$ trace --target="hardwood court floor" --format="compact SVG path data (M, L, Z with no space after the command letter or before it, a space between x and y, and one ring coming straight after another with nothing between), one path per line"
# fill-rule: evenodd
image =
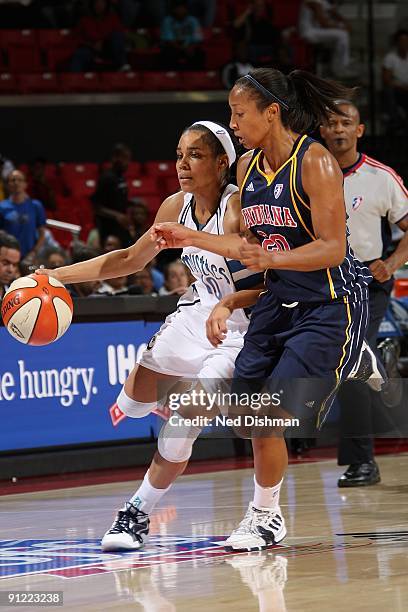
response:
M408 610L408 454L379 457L382 483L373 487L341 490L335 486L341 471L333 460L289 466L281 498L289 534L282 545L261 553L225 554L220 543L242 517L252 492L252 471L247 469L181 477L153 515L151 543L140 553L102 554L99 547L99 538L110 524L115 511L136 488L137 482L122 482L45 492L27 493L2 497L0 509L0 590L64 591L64 610L94 611L115 610L139 610L144 612L249 611L271 612L404 611ZM30 610L44 608L23 607Z

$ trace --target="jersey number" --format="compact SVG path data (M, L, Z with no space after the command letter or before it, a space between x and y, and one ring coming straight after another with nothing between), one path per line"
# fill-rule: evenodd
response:
M205 286L206 287L209 294L215 295L215 296L219 301L222 297L221 290L217 281L217 280L212 277L208 276L202 276L202 281Z
M271 234L268 236L263 232L258 232L265 237L261 244L262 248L268 251L285 251L290 250L290 246L286 239L283 235L279 234Z

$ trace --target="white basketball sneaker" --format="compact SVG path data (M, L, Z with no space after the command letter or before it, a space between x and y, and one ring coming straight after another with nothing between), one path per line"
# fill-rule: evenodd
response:
M265 508L258 509L253 506L253 502L250 502L247 512L237 528L233 531L225 543L224 546L227 551L253 551L266 549L267 547L275 545L284 539L286 532L285 521L279 510L278 511Z
M119 510L111 528L105 534L102 539L101 544L103 551L138 550L143 547L148 538L149 530L149 516L131 503L126 501L125 510Z

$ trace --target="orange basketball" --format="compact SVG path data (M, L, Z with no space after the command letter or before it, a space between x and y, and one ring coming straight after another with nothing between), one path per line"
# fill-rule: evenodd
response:
M72 320L73 306L71 296L61 282L46 275L34 274L17 279L13 282L2 300L1 313L4 324L11 335L21 343L33 345L46 345L55 341L66 332Z

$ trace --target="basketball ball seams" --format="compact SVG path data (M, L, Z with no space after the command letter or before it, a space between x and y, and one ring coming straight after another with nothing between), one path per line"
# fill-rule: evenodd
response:
M16 340L25 344L29 343L35 328L39 316L41 311L42 303L41 298L37 296L33 296L28 300L21 304L20 308L15 310L11 315L6 325L7 329ZM36 302L38 307L34 322L32 323L29 338L25 332L23 326L24 326L31 312L25 307L29 306L32 301ZM18 316L20 313L20 319L24 314L26 315L25 320L21 321ZM14 320L18 318L18 321Z
M53 307L56 314L57 326L57 334L55 340L62 336L68 328L72 321L72 317L73 311L72 304L68 304L66 300L61 298L61 297L57 295L53 297L52 302ZM67 322L62 312L64 308L68 308L70 313L70 318L69 322ZM58 306L58 301L60 303ZM63 323L65 319L65 324ZM66 315L69 313L65 313Z
M27 344L29 344L31 340L31 339L35 333L37 322L39 318L42 308L42 302L41 298L39 298L41 302L40 308L38 310L35 321L34 325L33 325L31 333L29 339L27 340Z

